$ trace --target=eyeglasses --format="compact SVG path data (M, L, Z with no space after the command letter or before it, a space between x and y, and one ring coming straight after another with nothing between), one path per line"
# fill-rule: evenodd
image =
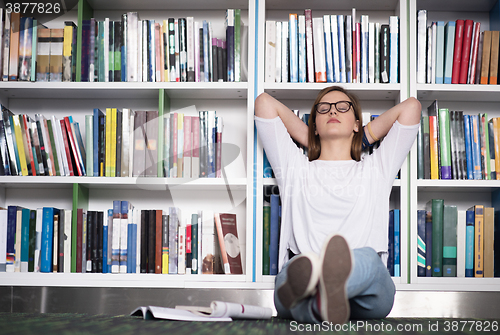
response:
M329 112L331 109L332 105L334 106L337 111L341 113L345 113L351 109L352 105L353 104L349 101L340 101L332 103L325 102L321 102L315 105L316 111L321 114L325 114Z

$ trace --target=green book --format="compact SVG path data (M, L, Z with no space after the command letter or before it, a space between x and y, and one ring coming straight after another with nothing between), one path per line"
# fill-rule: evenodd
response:
M443 275L442 266L443 268L443 223L444 201L443 199L431 199L426 205L426 210L432 212L432 269L431 269L433 277L442 277Z
M79 208L86 211L88 209L89 195L89 189L84 186L80 184L74 183L73 186L73 195L71 227L71 273L76 273L77 265L76 266L77 244L77 219L78 215L77 213Z
M86 0L78 0L78 10L77 27L83 27L83 20L90 20L94 15L93 10ZM79 82L81 81L81 75L82 53L77 51L76 56L76 81ZM81 51L82 49L82 29L77 29L77 46L76 50Z
M452 179L451 156L451 148L450 125L450 121L449 110L446 108L442 108L438 110L439 124L439 134L440 156L440 179Z
M270 215L271 217L270 210L270 204L265 202L263 209L263 246L262 275L269 275L270 263Z
M93 123L94 125L93 119L93 115L86 115L85 118L86 141L86 175L88 176L92 176L94 175L93 170L93 165L94 167L93 160Z
M420 122L420 127L419 131L417 135L417 178L420 179L424 179L425 171L424 173L425 167L424 154L423 131L424 133L424 119L422 116Z
M56 146L51 120L47 120L48 133L50 140L50 146L53 154L54 162L57 177L62 175L60 171L61 171L59 165L58 157L57 153L58 153Z
M443 222L443 277L457 277L457 223L458 217L457 206L444 205Z
M34 255L36 247L36 210L30 210L29 227L29 245L28 272L34 272L34 266L35 264L34 259Z
M241 82L241 9L235 9L234 14L235 15L234 20L234 77L234 82Z
M192 262L191 273L194 274L198 274L198 214L193 213L191 217L191 254Z
M21 248L20 252L21 268L21 272L28 272L29 266L29 245L30 239L29 241L30 227L30 210L22 207L21 212L22 210L21 235Z

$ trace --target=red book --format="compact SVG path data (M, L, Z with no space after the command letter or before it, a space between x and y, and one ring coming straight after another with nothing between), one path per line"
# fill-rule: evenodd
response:
M468 73L470 56L472 36L473 30L473 20L466 20L464 26L463 38L462 53L459 82L461 84L467 84Z
M243 274L240 250L240 244L237 229L237 221L236 214L228 213L220 213L215 216L217 227L217 231L219 235L219 242L223 255L225 274ZM219 229L220 227L222 231L222 239Z
M76 272L78 273L82 273L82 245L83 223L83 209L79 208L77 210L77 235L76 266Z
M68 141L70 145L71 149L71 151L73 154L74 160L77 170L79 176L83 176L83 171L81 170L76 145L71 127L70 121L68 117L64 117L64 120L66 127Z
M71 157L69 145L67 135L66 129L66 125L64 120L63 118L60 122L62 133L64 144L65 151L68 163L69 173L70 171L70 176L74 176L73 166Z
M472 40L471 51L470 62L468 83L471 84L475 84L476 71L479 45L480 35L480 29L481 25L480 22L475 22L474 25Z
M452 84L457 84L459 83L462 54L463 35L464 25L464 20L457 20L456 23L454 53L453 63L452 76Z

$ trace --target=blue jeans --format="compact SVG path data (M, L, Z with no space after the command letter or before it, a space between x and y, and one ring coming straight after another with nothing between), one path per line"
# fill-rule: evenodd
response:
M371 248L366 247L352 250L353 260L354 266L348 279L347 284L347 295L350 305L350 319L377 319L386 317L391 310L394 302L395 286L387 269L377 253ZM274 300L276 309L278 313L278 317L292 319L302 323L320 323L324 321L318 318L317 300L316 295L305 298L291 309L285 309L279 300L277 293L277 288L286 281L287 273L286 268L289 263L288 261L283 267L279 274L276 276L275 283Z

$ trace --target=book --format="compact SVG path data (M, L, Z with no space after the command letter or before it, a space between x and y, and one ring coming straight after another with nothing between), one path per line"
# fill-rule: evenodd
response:
M484 210L484 250L483 248L484 256L483 260L484 268L484 277L488 277L490 278L494 277L494 207L485 207Z
M426 59L427 37L427 10L422 9L418 11L417 16L417 83L426 83Z
M264 307L217 301L212 301L210 307L184 306L178 306L171 308L152 306L142 306L137 308L131 312L130 316L139 316L147 320L156 319L164 319L182 321L199 321L203 322L218 321L230 322L234 319L270 319L272 316L272 309Z
M475 227L475 212L472 208L466 211L466 230L465 253L465 277L474 277L474 249L475 231L474 233Z
M456 206L445 205L443 215L443 277L457 277L457 226L458 212Z
M500 31L492 31L491 34L491 46L490 67L489 80L489 84L493 85L497 85L498 69L499 51L500 35Z
M417 269L418 267L417 274L418 277L425 277L426 267L426 210L417 210Z
M474 211L474 277L484 277L484 205L477 205L468 209L469 210Z
M314 52L315 82L327 82L326 73L326 65L325 52L324 37L323 18L313 18L312 20L313 24Z
M457 269L457 277L464 278L465 276L465 266L466 244L466 211L459 209L457 219L457 261L456 265Z
M470 57L471 47L473 28L473 20L465 20L464 26L463 37L463 43L461 57L460 67L460 71L459 84L467 84L468 73Z
M202 274L215 274L215 233L214 216L214 212L210 210L203 210L201 220L202 230L202 240L201 244L202 246L200 260L201 264L201 270Z
M453 59L454 53L455 39L455 35L456 23L453 21L448 21L445 26L445 44L444 67L444 84L451 84L452 82ZM421 82L424 83L426 82Z
M236 214L228 213L215 213L215 219L221 252L223 263L224 274L243 274L240 249L240 244L238 235Z
M442 277L443 273L443 223L444 199L431 199L426 205L426 210L432 212L432 277Z
M269 275L270 263L270 230L271 210L270 203L264 200L263 213L263 239L262 243L263 247L262 257L262 275Z
M458 19L460 20L456 20L455 35L455 40L453 57L452 78L452 84L458 84L460 81L461 66L462 58L462 52L464 28L464 20Z

